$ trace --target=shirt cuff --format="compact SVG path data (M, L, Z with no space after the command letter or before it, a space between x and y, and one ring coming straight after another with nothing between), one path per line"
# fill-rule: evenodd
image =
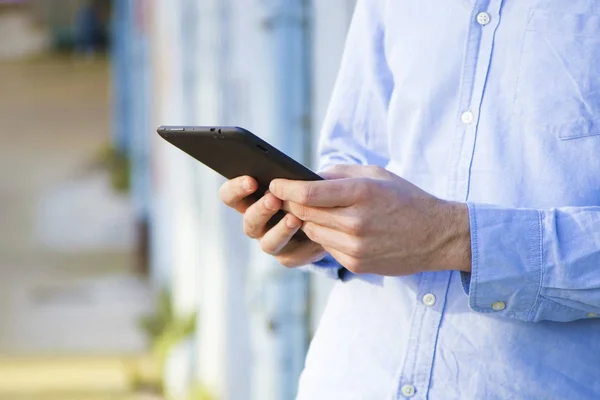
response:
M331 255L327 254L323 259L307 266L303 267L304 271L313 272L325 276L331 279L337 280L341 280L347 270L338 263Z
M471 274L461 273L463 287L469 298L469 305L472 310L481 313L490 313L526 321L533 321L542 283L542 216L539 211L527 209L504 209L492 206L468 203L471 234L472 270Z

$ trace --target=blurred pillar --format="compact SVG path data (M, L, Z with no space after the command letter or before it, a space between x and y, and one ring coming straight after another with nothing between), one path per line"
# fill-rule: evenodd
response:
M112 48L111 52L112 68L113 118L113 146L116 151L126 156L129 161L130 190L136 216L137 240L136 269L143 274L149 273L149 234L151 194L150 152L151 148L151 87L150 42L147 16L149 4L146 0L120 0L113 2L112 27Z
M196 245L200 249L198 314L197 349L197 380L217 398L224 400L248 399L250 390L251 368L245 287L248 262L248 241L240 228L241 222L239 215L222 204L218 197L218 189L225 180L209 169L197 163L196 180L197 199L196 206L200 214L200 229ZM241 122L235 119L235 103L239 93L232 91L232 64L235 59L232 49L232 36L237 27L233 20L234 14L241 5L232 0L197 0L197 47L192 53L198 73L196 77L197 109L194 122L203 125L222 125ZM253 42L249 41L245 44L250 47Z
M111 44L112 88L112 103L113 107L112 114L113 122L112 137L113 145L116 149L124 154L128 154L130 146L129 142L131 130L130 103L130 96L129 83L132 73L131 65L129 58L131 45L130 24L131 4L131 0L113 0L111 22Z
M259 23L262 28L264 45L266 52L261 55L266 58L261 62L253 58L251 64L259 63L264 70L260 88L256 87L252 94L260 97L261 90L267 93L263 103L264 113L260 113L268 122L255 122L261 129L257 133L290 156L306 163L310 137L310 64L308 35L309 3L303 0L273 0L265 3ZM253 246L251 269L252 316L254 359L253 399L276 400L294 399L297 392L298 379L302 370L308 342L307 317L307 275L281 267L273 258L262 253L258 246Z
M285 270L270 257L263 254L255 243L243 237L240 217L219 203L216 193L223 180L203 166L198 172L202 195L199 202L203 233L199 245L202 249L198 342L198 379L212 389L217 397L224 399L282 400L295 398L299 374L303 366L307 343L306 305L307 301L307 276L301 272ZM307 4L301 0L281 0L256 3L239 0L200 0L199 20L198 68L200 72L198 114L202 125L228 124L245 126L297 159L305 161L310 138L309 119L310 62L307 35ZM248 343L246 300L246 285L251 305L250 317L252 328L251 343ZM249 254L247 246L252 243Z
M129 153L131 165L131 192L137 219L137 234L138 251L137 264L139 272L147 275L149 271L149 247L151 188L150 154L153 131L151 124L151 94L150 34L148 24L149 4L147 0L132 0L131 5L131 44L129 89L131 96L131 136Z
M180 53L179 51L178 30L173 28L178 26L177 15L178 1L170 0L152 0L151 4L150 23L152 40L151 55L153 92L151 98L153 111L151 120L154 127L180 120L181 96L181 86L179 78ZM151 159L152 177L152 198L151 209L152 221L150 229L150 266L153 285L162 290L171 291L175 258L174 216L176 207L173 198L176 194L173 190L175 171L170 161L177 152L169 147L153 134Z
M174 305L177 312L182 313L185 307L181 305L182 288L180 284L185 266L185 258L194 248L182 250L183 239L189 233L185 226L186 213L191 210L186 209L186 188L190 186L186 176L186 162L185 155L162 140L153 132L153 152L152 156L153 184L152 222L151 231L151 263L156 285L171 292ZM153 39L152 54L153 76L153 128L159 125L178 124L182 123L184 106L183 97L181 20L181 0L154 0L152 13Z
M182 125L195 123L191 120L195 111L195 64L188 54L194 54L194 21L190 19L190 0L152 0L151 4L150 23L152 42L150 57L152 68L152 93L147 97L152 100L151 133L152 200L151 207L151 262L153 281L158 288L169 291L175 314L180 317L187 317L197 310L197 300L199 296L197 275L201 267L201 257L203 236L198 225L200 220L198 196L199 188L195 180L195 171L199 166L197 162L160 138L155 132L157 125ZM194 341L187 341L171 350L164 373L167 395L172 396L180 395L185 388L191 388L193 373ZM199 314L198 319L203 322L205 318Z
M171 294L174 310L179 316L187 316L197 310L198 288L198 273L203 266L202 261L204 234L199 225L201 203L198 199L201 188L196 180L196 174L199 164L181 151L159 138L154 129L157 125L178 125L193 124L196 91L194 65L187 54L195 41L193 31L186 31L185 25L190 4L190 0L154 0L152 14L152 60L153 98L152 155L153 182L151 239L152 269L158 286L167 289Z
M276 146L296 160L307 162L307 149L310 138L310 57L307 29L309 28L309 2L305 0L272 0L270 4L266 25L270 30L271 37L274 90L273 130L270 134ZM275 377L275 390L273 399L294 399L297 392L299 376L303 368L308 342L306 324L307 286L308 278L306 274L284 269L271 258L265 260L279 270L272 276L274 283L274 295L271 299L273 311L270 327L274 334L275 368L273 372Z

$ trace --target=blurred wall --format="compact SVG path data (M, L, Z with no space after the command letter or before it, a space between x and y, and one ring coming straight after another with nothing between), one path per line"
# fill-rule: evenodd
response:
M112 0L27 0L28 12L36 23L49 27L54 26L63 26L71 24L75 18L76 14L81 7L88 4L93 4L100 10L103 17L107 18L111 9ZM125 0L113 0L116 1L127 1Z
M133 57L127 67L135 75L143 74L149 66L150 82L136 79L137 84L127 84L125 95L142 102L144 95L152 101L142 112L127 112L148 122L130 125L135 132L123 131L128 135L145 135L152 140L135 142L148 147L152 176L149 204L149 223L151 234L151 271L156 288L166 288L171 292L176 311L182 315L198 311L198 325L192 346L179 347L173 354L167 373L173 395L198 383L222 400L293 400L309 336L315 330L332 283L322 278L284 269L243 235L240 216L220 203L217 193L223 179L159 138L152 129L159 125L238 125L246 127L299 160L315 162L317 136L329 101L354 3L350 0L274 0L269 2L241 0L122 0L135 9L145 3L148 8L148 57ZM125 52L131 54L140 40L128 30ZM307 280L311 280L310 301L307 297ZM144 163L143 159L134 158L134 163Z
M43 28L32 16L30 8L28 4L14 3L0 3L0 38L6 38L0 41L0 61L7 60L17 60L32 56L44 52L49 46L50 42L50 38L47 32Z
M88 0L30 0L29 5L30 13L37 23L47 26L57 24L66 25L72 22L78 9L83 5L88 3Z

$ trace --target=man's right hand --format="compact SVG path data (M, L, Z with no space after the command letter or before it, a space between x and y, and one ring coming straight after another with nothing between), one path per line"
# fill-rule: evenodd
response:
M273 227L268 226L269 221L283 206L283 202L270 193L266 193L259 201L255 201L251 196L259 188L256 180L247 176L243 176L225 182L220 189L219 194L222 201L242 214L244 231L248 237L258 240L263 251L275 257L279 263L290 268L302 266L322 259L327 254L322 246L309 240L305 236L301 239L294 235L301 229L303 222L295 216L289 213Z

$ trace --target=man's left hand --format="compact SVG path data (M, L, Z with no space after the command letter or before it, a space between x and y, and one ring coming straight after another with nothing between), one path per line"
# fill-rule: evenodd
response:
M270 192L276 197L284 201L285 209L304 222L302 229L312 241L320 244L342 265L354 273L393 276L408 275L426 271L459 270L469 272L471 268L469 216L466 205L442 200L430 195L409 182L380 167L364 166L340 166L328 171L324 175L329 180L308 182L277 179L271 183Z

